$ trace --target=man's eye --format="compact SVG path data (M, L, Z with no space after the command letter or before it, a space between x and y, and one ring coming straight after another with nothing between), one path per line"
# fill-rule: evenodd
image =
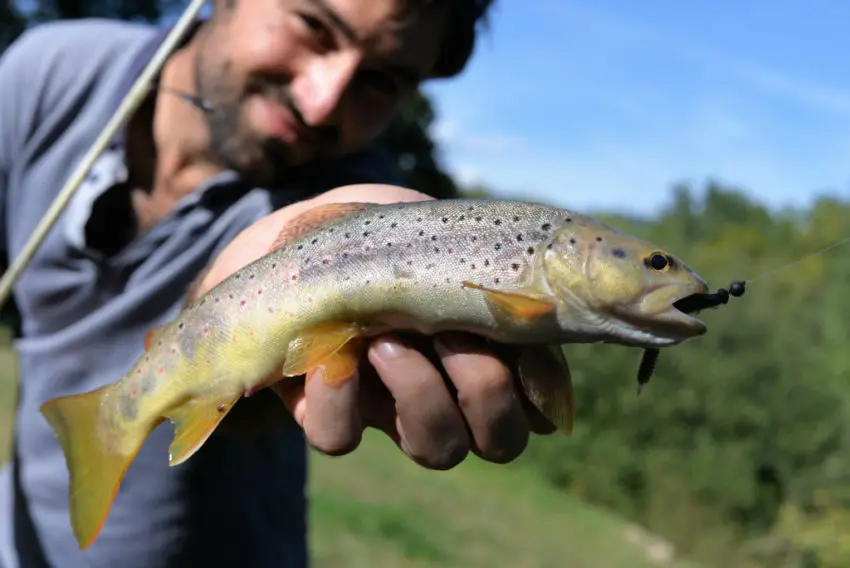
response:
M318 42L325 47L329 43L332 38L326 27L320 19L308 14L300 14L299 17L307 32Z

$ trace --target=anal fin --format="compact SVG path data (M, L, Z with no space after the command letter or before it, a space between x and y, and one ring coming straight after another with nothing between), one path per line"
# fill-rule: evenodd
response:
M269 252L273 252L291 242L306 233L336 218L355 212L364 210L375 205L368 203L349 202L351 203L330 203L316 206L302 213L286 223L270 248Z
M575 410L573 389L570 370L566 359L560 346L554 345L536 345L523 348L518 364L520 379L526 396L544 417L567 435L572 434L575 418Z
M184 462L192 456L202 446L241 396L225 395L227 396L192 399L173 409L165 415L174 423L174 438L169 449L169 464L173 467Z

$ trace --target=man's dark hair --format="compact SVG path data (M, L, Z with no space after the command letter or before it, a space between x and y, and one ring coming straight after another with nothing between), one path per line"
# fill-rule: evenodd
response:
M450 78L460 73L465 67L473 52L477 35L477 27L480 21L486 22L486 18L494 0L412 0L427 4L436 5L443 4L448 11L448 26L438 58L431 75L435 78Z

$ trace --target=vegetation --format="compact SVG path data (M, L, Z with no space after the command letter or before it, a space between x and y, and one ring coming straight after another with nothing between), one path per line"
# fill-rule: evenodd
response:
M353 565L508 565L640 566L653 548L655 561L663 564L665 546L613 519L613 513L670 541L678 558L687 558L707 567L762 568L828 568L850 566L850 494L843 483L850 474L850 355L841 355L850 335L850 249L839 249L751 283L745 296L702 315L709 325L709 334L663 352L652 381L637 398L635 379L640 351L611 345L564 346L575 380L578 420L574 437L534 438L527 454L510 467L488 466L472 458L453 472L428 472L411 465L379 439L371 435L359 452L340 460L314 459L311 546L320 562ZM669 207L650 220L616 216L601 217L682 257L716 287L762 274L846 237L850 203L823 198L804 211L771 212L736 189L708 183L705 188L676 187ZM383 142L408 167L410 185L439 196L454 195L455 184L441 169L426 131L431 118L428 100L422 96L405 109ZM38 5L101 6L109 3L45 2ZM4 381L0 401L11 402L10 381ZM0 41L16 32L8 25L0 30ZM144 6L128 17L147 17Z

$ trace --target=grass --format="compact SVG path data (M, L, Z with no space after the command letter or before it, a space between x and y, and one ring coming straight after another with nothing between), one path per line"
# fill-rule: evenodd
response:
M661 566L684 568L682 564L649 561L649 543L637 540L625 523L613 516L552 489L520 465L498 467L472 457L450 472L427 471L413 464L380 433L368 432L359 450L340 459L312 454L310 478L310 544L314 566L359 567L498 566L524 567L617 568L650 568ZM8 456L17 369L15 357L0 336L0 396L0 463Z

